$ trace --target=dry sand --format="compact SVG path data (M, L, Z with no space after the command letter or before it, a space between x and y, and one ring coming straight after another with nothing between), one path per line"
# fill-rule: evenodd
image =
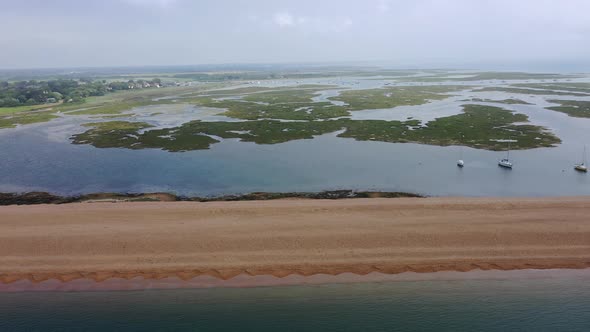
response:
M170 278L188 280L198 277L227 279L241 275L283 277L291 275L340 274L393 274L408 272L584 268L590 267L590 197L568 198L492 199L487 198L363 199L329 201L325 200L293 200L195 203L187 202L137 203L79 203L63 205L14 206L0 207L0 283L40 282L52 279L67 281L82 279L101 281L112 278L152 280Z

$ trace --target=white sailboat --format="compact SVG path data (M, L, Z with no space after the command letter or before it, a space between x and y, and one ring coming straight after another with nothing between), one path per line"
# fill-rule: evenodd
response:
M586 160L586 147L585 145L582 160L582 162L578 164L575 165L575 170L586 173L588 170Z
M510 156L510 145L511 141L509 141L509 144L506 158L501 159L498 164L501 167L505 168L512 169L513 165L509 158Z
M457 161L457 165L459 168L463 168L465 164L463 158L463 146L461 145L459 146L460 150L460 155L458 160ZM461 137L463 140L464 136L461 132Z

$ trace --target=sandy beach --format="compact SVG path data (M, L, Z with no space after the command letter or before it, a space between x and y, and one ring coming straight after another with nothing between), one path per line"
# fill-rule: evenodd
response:
M590 197L567 198L419 198L332 200L289 200L234 202L80 203L60 205L13 206L0 207L0 283L7 285L22 282L36 283L54 281L125 279L159 280L169 278L189 280L199 277L227 280L237 276L270 276L275 277L350 274L354 275L415 273L445 271L559 269L580 269L590 267Z

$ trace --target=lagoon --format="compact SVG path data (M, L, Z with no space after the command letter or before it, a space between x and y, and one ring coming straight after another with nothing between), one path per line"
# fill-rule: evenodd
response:
M590 119L572 117L545 108L556 105L547 101L553 99L590 100L590 97L527 95L493 91L479 92L474 89L451 93L455 96L421 105L351 112L351 119L402 120L412 117L424 122L460 113L464 103L501 107L528 116L532 125L544 126L562 140L558 147L511 151L511 158L515 166L512 171L498 168L497 161L505 156L505 152L454 146L443 147L410 143L389 143L336 137L338 132L279 144L265 145L213 137L222 142L211 145L211 149L180 152L170 152L154 149L96 148L90 145L73 145L69 136L88 130L80 125L88 122L120 120L116 119L97 119L96 115L69 116L63 115L51 121L0 130L0 192L46 191L51 193L72 195L96 192L169 192L181 195L212 196L256 192L318 191L339 189L401 191L436 196L559 196L590 195L590 180L587 175L574 172L573 165L581 160L584 145L590 142ZM218 114L224 110L183 104L168 104L139 107L125 112L128 121L146 122L158 128L174 127L191 120L212 121L237 121ZM393 83L389 80L358 78L262 82L261 86L291 86L299 84L337 84L346 89L372 89L396 84L417 85L422 83ZM338 90L330 88L319 94L315 100L325 102L338 95ZM479 82L455 82L451 84L494 86L507 85L500 81ZM501 104L487 101L511 99L519 99L530 104ZM458 169L455 161L461 157L465 160L466 168ZM473 102L469 99L487 100Z

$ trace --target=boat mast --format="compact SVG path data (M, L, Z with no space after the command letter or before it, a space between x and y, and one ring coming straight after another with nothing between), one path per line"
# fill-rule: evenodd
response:
M459 160L463 160L463 140L464 136L463 133L460 133L460 146L459 144L460 150L460 155Z

